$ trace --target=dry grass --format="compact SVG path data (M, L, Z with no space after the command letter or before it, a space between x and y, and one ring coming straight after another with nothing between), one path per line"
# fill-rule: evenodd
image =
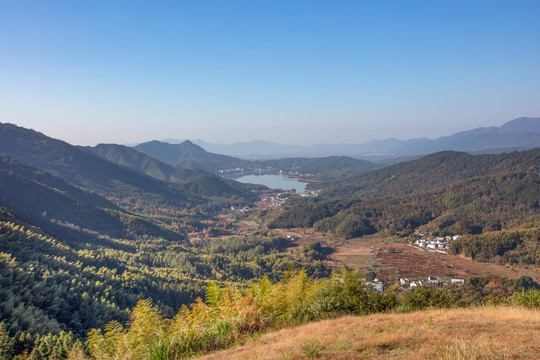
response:
M405 314L378 314L365 317L355 317L351 316L313 323L290 329L285 329L264 335L259 339L245 344L236 348L207 355L201 359L310 359L410 359L536 359L540 353L540 311L508 307L488 307L480 308L423 311Z

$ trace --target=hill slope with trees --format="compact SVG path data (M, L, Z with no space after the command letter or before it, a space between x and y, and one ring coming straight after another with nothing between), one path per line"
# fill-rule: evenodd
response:
M431 190L466 179L516 171L533 172L540 172L540 147L532 150L491 155L471 155L466 153L450 151L438 152L418 159L397 164L363 174L336 181L309 185L314 189L325 189L321 194L323 199L358 198L364 198L380 196L399 196Z
M146 143L140 144L134 147L136 150L170 165L177 167L181 167L191 169L201 169L215 173L218 169L241 168L246 167L249 163L248 161L224 155L209 153L199 146L192 143L191 141L187 140L179 144L171 144L154 140Z
M190 169L179 167L169 165L134 149L126 146L111 144L101 144L89 149L100 156L119 165L126 166L152 177L179 185L181 189L203 196L226 197L230 198L235 197L242 199L253 199L251 190L261 187L224 179L198 168Z
M270 228L312 227L316 231L349 238L379 232L386 235L408 238L419 230L435 235L480 235L471 239L467 238L455 243L452 251L486 260L498 256L503 256L503 261L527 264L540 264L540 174L540 148L518 153L474 156L461 153L448 152L433 154L418 160L392 166L339 182L327 184L328 189L322 192L320 198L305 200L297 199L298 204L280 210L263 213L263 217ZM471 244L476 243L492 242L487 248L477 244L474 251Z

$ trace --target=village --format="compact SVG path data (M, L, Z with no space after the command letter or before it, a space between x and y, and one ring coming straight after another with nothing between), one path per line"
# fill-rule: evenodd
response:
M247 169L236 167L238 168L234 168L222 169L218 170L218 175L229 178L235 178L240 176L251 175L277 174L277 171L270 167L264 168L259 168Z
M416 240L413 244L418 247L424 249L438 252L447 253L448 248L450 243L450 241L458 239L462 236L460 235L451 235L447 236L444 236L432 238L425 238Z
M275 207L280 207L284 206L290 194L294 194L294 192L285 192L283 193L271 194L262 198L261 201L271 208L272 207L277 208ZM306 191L298 194L299 196L305 198L315 198L320 194L320 190L304 190Z
M412 281L406 278L400 278L399 283L402 288L411 288L425 286L434 286L439 287L452 286L460 286L465 284L465 278L455 278L445 279L432 276L428 276L427 278L418 280ZM388 281L384 281L378 278L376 278L371 281L367 281L367 284L375 291L382 293L385 291L383 290L392 284Z
M283 196L283 194L279 193L275 196L268 196L263 198L262 201L268 205L268 207L280 207L284 206L288 198L287 196Z

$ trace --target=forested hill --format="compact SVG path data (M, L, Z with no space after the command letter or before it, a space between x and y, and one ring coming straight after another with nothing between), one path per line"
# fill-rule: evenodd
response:
M152 177L179 185L181 189L205 196L233 197L247 199L252 199L252 194L251 189L261 187L248 184L244 184L234 181L226 180L208 172L200 169L190 169L172 166L127 146L112 144L100 144L88 149L100 156L119 165L126 166Z
M114 144L99 144L94 147L87 148L102 157L117 164L129 167L153 177L170 182L183 182L196 177L208 173L198 169L190 169L178 167L174 167L144 153L127 146Z
M0 124L0 152L8 155L24 163L45 169L69 183L83 188L109 198L120 200L128 207L138 207L147 206L151 207L162 206L174 208L182 208L187 202L195 203L203 201L200 197L175 188L166 182L160 181L128 168L117 165L100 157L86 149L70 145L66 142L48 137L38 132L9 124Z
M135 149L147 155L173 166L194 169L201 169L212 172L216 172L221 169L238 168L242 168L250 165L247 161L229 156L216 154L207 152L202 148L188 140L178 144L173 144L157 141L152 141L137 145Z
M104 198L72 186L47 172L21 163L16 160L5 155L0 155L0 205L13 211L17 216L61 237L66 237L73 244L78 239L83 242L104 242L96 236L101 235L130 239L135 239L143 236L152 237L160 237L170 240L180 240L184 238L182 234L168 230L161 226L142 217L131 214L123 210Z
M361 198L383 196L401 196L413 193L419 193L454 183L458 181L474 177L485 176L515 171L540 172L540 147L527 151L497 154L493 155L472 155L460 152L446 151L432 154L416 160L401 163L338 181L319 184L312 184L310 188L318 188L323 189L321 199L330 199Z

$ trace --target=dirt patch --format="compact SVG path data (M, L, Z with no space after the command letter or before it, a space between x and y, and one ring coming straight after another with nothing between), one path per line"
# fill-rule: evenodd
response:
M336 247L336 251L329 257L339 264L341 264L346 267L352 269L368 270L370 266L370 263L374 258L376 254L376 250L373 246L369 246L365 243L360 241L348 241Z
M477 262L460 255L451 255L426 251L412 245L396 243L392 240L377 235L365 236L361 238L346 240L335 237L330 237L315 232L311 229L297 228L293 229L274 229L270 231L284 237L290 236L295 239L291 242L291 247L295 248L307 242L318 241L324 246L332 247L335 251L329 256L328 265L335 268L357 269L362 272L374 271L380 277L391 280L401 277L406 277L412 279L430 276L445 277L460 277L465 278L483 275L493 275L499 277L517 278L521 276L530 276L535 282L540 282L540 269L532 267L528 268L511 267L495 263L487 263Z
M382 270L376 273L380 276L385 278L400 277L406 277L411 278L433 276L437 276L458 277L462 275L453 268L448 262L448 256L443 254L434 254L425 252L406 245L393 245L391 246L382 246L377 253L376 262L382 264Z
M365 272L371 270L375 271L380 278L393 279L400 277L415 278L421 278L429 276L446 277L461 277L465 278L483 275L493 275L499 277L517 278L521 276L529 276L540 283L540 272L538 268L524 268L512 267L494 263L485 263L473 261L460 255L451 255L426 251L410 245L404 244L388 243L385 238L369 236L357 239L345 241L340 245L336 247L336 251L331 257L337 267L344 266L350 269L357 269ZM377 254L370 264L370 256Z

